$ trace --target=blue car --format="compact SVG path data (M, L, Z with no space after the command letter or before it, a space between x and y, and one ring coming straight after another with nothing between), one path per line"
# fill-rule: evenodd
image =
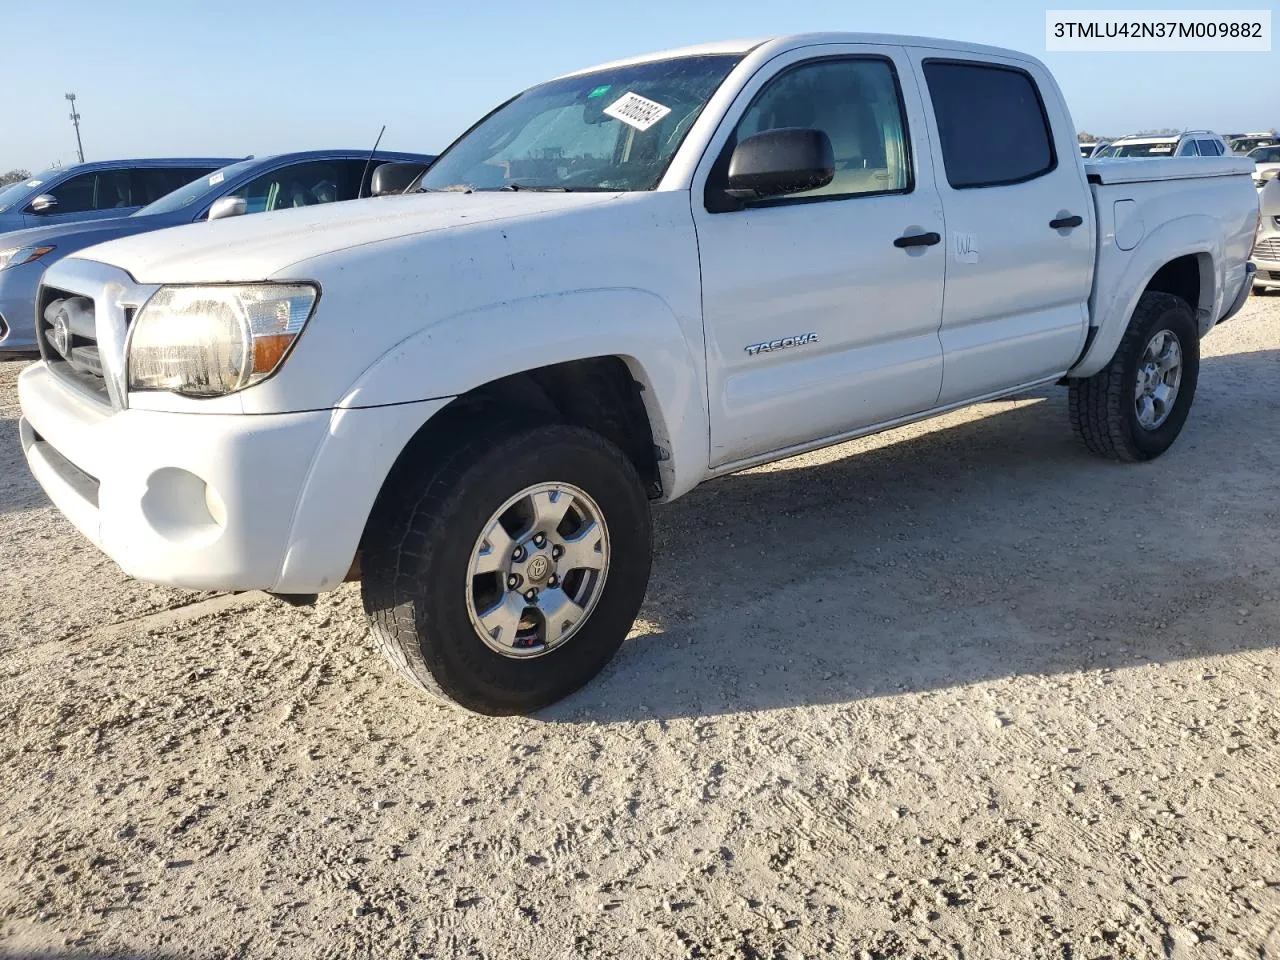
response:
M127 217L30 229L0 235L0 355L35 351L35 296L45 268L63 257L90 246L131 235L206 220L352 199L370 195L370 182L377 167L388 162L420 165L424 171L435 158L429 155L377 152L371 157L368 150L332 150L286 154L232 163L172 192Z
M0 234L25 228L126 216L180 187L232 162L237 158L179 158L99 161L48 170L29 178L0 188Z

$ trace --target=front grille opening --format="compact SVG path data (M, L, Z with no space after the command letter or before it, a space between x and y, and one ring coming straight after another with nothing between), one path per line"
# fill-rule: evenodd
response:
M36 332L38 348L50 371L88 397L100 403L109 405L110 401L98 348L93 300L76 293L49 286L41 286L37 298ZM67 301L78 309L66 311L74 317L75 323L62 324L60 330L46 315L50 306L59 301Z
M99 505L99 481L67 459L37 433L34 438L34 446L46 463L80 496L95 507Z

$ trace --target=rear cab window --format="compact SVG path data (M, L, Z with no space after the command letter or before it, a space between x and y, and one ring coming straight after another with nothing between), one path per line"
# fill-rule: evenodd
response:
M922 64L936 120L947 181L953 189L981 188L1022 183L1049 173L1058 165L1047 113L1038 88L1030 74L1021 69L999 64L931 59Z

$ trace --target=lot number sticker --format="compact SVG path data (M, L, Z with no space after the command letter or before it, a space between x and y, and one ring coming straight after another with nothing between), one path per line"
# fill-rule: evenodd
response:
M619 120L641 131L645 131L660 121L671 112L671 108L631 92L627 92L603 110L604 114Z

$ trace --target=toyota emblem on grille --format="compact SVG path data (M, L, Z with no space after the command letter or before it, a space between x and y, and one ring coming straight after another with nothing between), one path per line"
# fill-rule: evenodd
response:
M48 335L50 343L58 353L65 358L69 358L72 335L67 311L63 308L58 310L54 315L51 321L52 325Z

